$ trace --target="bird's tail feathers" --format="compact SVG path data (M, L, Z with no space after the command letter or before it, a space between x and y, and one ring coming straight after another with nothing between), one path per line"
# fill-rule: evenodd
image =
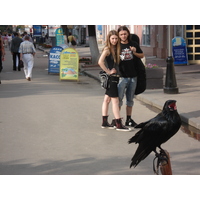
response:
M132 161L130 165L130 169L133 165L134 168L143 160L150 154L152 150L151 150L147 148L145 148L140 145L139 146L131 160Z
M133 143L137 141L138 136L134 135L136 136L134 136L128 140L128 144L129 144Z

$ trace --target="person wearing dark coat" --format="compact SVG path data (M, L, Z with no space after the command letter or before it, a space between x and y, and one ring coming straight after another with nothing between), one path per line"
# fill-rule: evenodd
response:
M11 52L13 56L13 70L16 71L18 67L18 71L22 71L21 70L19 66L20 55L19 51L19 47L22 41L23 43L23 41L20 37L19 39L19 35L18 33L14 33L14 36L16 36L12 39L11 44ZM17 59L18 57L18 61L17 63Z

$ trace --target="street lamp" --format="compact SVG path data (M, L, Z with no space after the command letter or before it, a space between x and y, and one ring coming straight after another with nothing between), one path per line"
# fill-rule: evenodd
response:
M168 57L166 61L167 63L166 76L164 89L164 93L171 94L178 94L178 89L176 81L174 66L174 60L172 56L172 46L171 31L171 27L172 26L168 25Z

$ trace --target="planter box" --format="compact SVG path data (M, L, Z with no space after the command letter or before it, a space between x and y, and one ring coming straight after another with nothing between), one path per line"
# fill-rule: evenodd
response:
M162 89L163 87L163 70L162 68L158 68L150 69L146 68L146 75L147 87L145 88L150 89Z

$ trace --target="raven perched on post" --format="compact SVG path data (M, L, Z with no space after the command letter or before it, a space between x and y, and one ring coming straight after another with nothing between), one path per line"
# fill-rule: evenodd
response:
M130 167L130 169L133 165L135 167L143 160L153 151L156 153L156 157L160 157L156 150L157 146L160 149L163 154L164 152L165 151L161 148L161 144L162 144L169 140L172 136L176 134L179 129L181 125L181 119L177 111L176 105L176 101L174 100L167 100L164 105L161 113L160 113L155 117L145 122L139 124L134 128L142 128L128 141L129 145L131 143L138 143L139 145L132 159L132 161Z

